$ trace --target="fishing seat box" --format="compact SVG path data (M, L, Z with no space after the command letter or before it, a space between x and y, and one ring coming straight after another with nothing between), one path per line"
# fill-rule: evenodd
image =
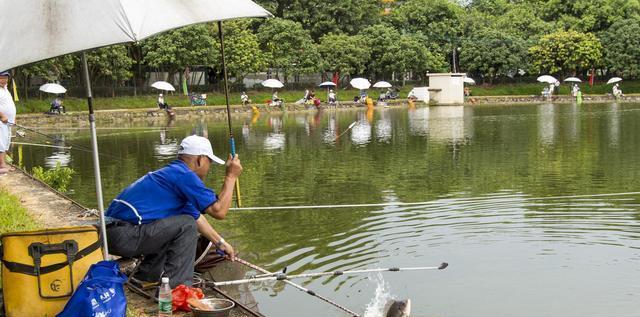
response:
M2 287L4 299L6 317L52 317L61 312L67 302L85 275L91 265L102 260L101 243L97 228L90 226L49 229L37 231L6 233L1 236L2 250Z

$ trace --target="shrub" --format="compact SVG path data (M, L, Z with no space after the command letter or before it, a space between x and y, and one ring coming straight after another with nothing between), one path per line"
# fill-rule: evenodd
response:
M67 191L67 187L71 181L72 177L76 172L72 169L67 167L61 167L59 162L55 168L45 171L43 167L37 166L32 168L32 175L36 178L42 181L50 186L55 189L63 193Z

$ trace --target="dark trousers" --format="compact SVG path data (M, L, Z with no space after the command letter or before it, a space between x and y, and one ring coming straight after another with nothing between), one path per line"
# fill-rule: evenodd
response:
M163 273L170 279L170 286L174 288L181 284L192 285L197 239L198 235L195 220L191 215L180 215L157 220L149 224L135 225L124 222L118 222L107 227L108 247L111 254L127 257L138 257L143 255L144 259L139 268L136 278L146 281L159 281Z

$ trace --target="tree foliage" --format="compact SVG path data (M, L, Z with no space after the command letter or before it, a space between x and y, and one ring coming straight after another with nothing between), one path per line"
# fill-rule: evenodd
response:
M260 48L258 37L250 30L248 21L232 21L223 23L224 38L225 40L225 56L227 68L229 75L236 78L236 81L240 80L245 77L248 73L264 71L267 67L267 57ZM216 49L219 50L220 44L219 39L216 39ZM221 65L219 61L213 64Z
M326 71L351 75L361 74L364 72L371 55L367 47L363 46L364 40L363 36L357 35L351 36L344 34L328 34L321 38L318 48L323 60L322 68Z
M603 45L606 49L604 53L604 63L610 71L617 75L627 77L636 77L640 76L640 21L635 20L622 20L615 23L607 30L602 33L600 37Z
M211 28L206 25L200 24L186 27L170 31L150 38L142 42L142 47L144 55L144 61L147 65L173 73L183 70L188 66L193 65L210 65L219 61L219 50L211 49L216 47L216 41Z
M426 72L440 72L445 71L448 67L444 58L441 54L437 52L433 53L423 44L421 39L410 35L401 35L399 39L393 42L388 47L388 51L381 57L381 64L384 65L383 70L388 74L395 72L402 74L412 73L421 79L426 78Z
M66 55L59 57L50 59L23 66L19 68L19 72L22 76L30 77L38 76L49 82L60 81L72 75L78 61L78 58L74 55Z
M286 76L295 74L317 72L317 67L320 57L315 44L311 37L309 32L303 28L302 24L286 19L275 18L267 21L260 26L257 35L263 49L268 54L269 64L270 68L275 68L282 69Z
M537 45L533 46L529 50L532 60L532 67L540 72L546 72L554 74L575 74L581 71L587 70L597 65L602 60L602 45L593 33L582 33L574 31L559 31L542 37Z
M116 45L98 49L87 54L87 61L93 78L100 77L114 81L120 81L130 79L133 75L131 69L133 65L133 60L129 55L128 48L124 45Z
M521 38L498 30L490 29L483 29L475 32L464 42L460 56L460 63L465 71L472 73L476 73L488 78L491 82L495 77L515 74L520 69L526 69L527 65L526 42Z
M464 11L462 7L451 1L447 0L409 0L402 3L390 16L392 21L397 29L405 32L424 35L427 42L434 48L445 54L451 51L451 48L458 45L461 40L462 32L462 23Z

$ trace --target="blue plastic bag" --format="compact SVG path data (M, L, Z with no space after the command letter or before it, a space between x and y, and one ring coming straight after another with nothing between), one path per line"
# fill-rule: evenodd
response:
M127 276L120 272L119 265L116 261L102 261L92 265L76 290L63 310L57 317L74 317L78 316L107 317L118 317L125 316L126 312L126 296L122 285L127 281Z

